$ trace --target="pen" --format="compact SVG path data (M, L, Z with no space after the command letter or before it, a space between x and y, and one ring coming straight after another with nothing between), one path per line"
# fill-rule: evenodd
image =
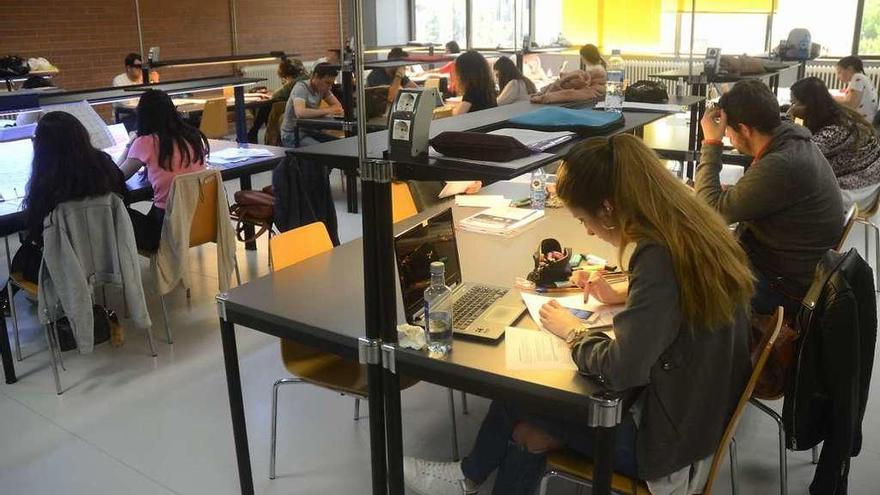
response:
M535 290L536 293L556 293L577 292L581 292L584 290L579 287L554 288L553 288L536 287Z

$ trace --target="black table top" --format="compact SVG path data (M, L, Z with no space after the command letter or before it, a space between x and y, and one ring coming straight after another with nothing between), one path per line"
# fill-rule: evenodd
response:
M224 180L231 180L272 169L286 154L286 149L278 147L251 144L247 147L254 147L271 150L273 157L261 157L233 163L210 167L219 169ZM21 205L21 198L10 198L0 202L0 236L8 235L23 229L24 215ZM127 181L128 193L126 199L131 202L149 200L152 196L152 188L146 177L142 173L137 173ZM15 165L16 173L29 175L30 166L28 154L19 162L11 161L4 157L5 166L11 164ZM218 151L226 148L239 147L237 142L210 139L209 143L212 151ZM5 167L0 173L11 173Z
M356 359L358 338L364 336L365 323L362 240L358 239L340 246L328 252L230 290L225 305L228 321L284 338L291 338L350 359ZM399 349L397 353L398 371L406 375L488 397L535 404L545 411L559 405L559 413L584 419L589 395L603 391L602 387L574 371L514 370L506 368L505 341L493 345L455 338L453 352L441 360L433 359L419 351ZM565 211L548 209L545 217L532 228L510 239L456 230L463 280L511 287L516 276L524 276L532 267L531 254L544 237L552 236L579 252L589 253L615 260L615 248L587 235L575 219ZM528 184L499 183L485 189L485 194L503 194L511 199L528 196ZM396 225L394 230L399 233L449 205L443 204ZM459 221L480 209L454 207L454 220ZM396 291L398 322L405 322L398 286ZM537 328L526 314L516 326L527 328Z
M557 159L571 148L578 141L575 140L547 151L552 155L545 160L530 164L530 168L521 170L502 167L491 167L481 166L478 171L473 165L453 160L431 158L428 162L429 167L413 164L408 165L398 163L396 173L399 178L403 177L428 180L442 177L446 180L461 179L508 179L522 174L529 170L549 163ZM504 127L504 122L516 116L548 106L526 102L520 102L476 112L432 121L430 137L434 137L444 131L487 131ZM318 160L338 168L353 170L357 168L358 153L357 136L292 150L292 154L304 158ZM669 116L665 113L624 111L625 125L615 130L611 134L628 132ZM387 130L367 134L367 157L381 158L387 149L388 135ZM697 103L703 99L699 97L684 97L671 102L680 102L685 106Z
M688 71L675 69L650 75L649 77L665 80L674 81L681 79L690 84L705 84L709 82L716 82L720 83L729 82L736 82L747 79L760 79L769 78L778 75L782 72L797 67L797 63L780 67L770 67L766 72L759 74L736 75L724 74L717 74L709 81L704 73L702 64L695 64L693 76L689 76Z

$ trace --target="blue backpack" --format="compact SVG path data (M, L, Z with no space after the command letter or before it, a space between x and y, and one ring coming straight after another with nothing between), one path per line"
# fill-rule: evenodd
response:
M589 109L572 109L561 107L546 107L538 110L520 115L511 119L507 123L509 127L522 128L549 132L560 131L571 131L583 136L601 135L623 126L625 121L622 113L600 111Z

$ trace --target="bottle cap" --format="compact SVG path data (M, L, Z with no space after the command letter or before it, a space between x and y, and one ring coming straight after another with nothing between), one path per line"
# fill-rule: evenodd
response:
M443 262L435 261L430 263L430 273L434 275L445 274L445 266Z
M613 49L612 51L612 55L620 55L621 53L622 52L618 49Z

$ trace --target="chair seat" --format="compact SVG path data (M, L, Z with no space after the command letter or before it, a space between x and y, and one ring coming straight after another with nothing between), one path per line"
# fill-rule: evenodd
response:
M366 366L354 361L347 360L335 354L324 352L309 346L288 340L281 340L282 359L286 368L290 373L306 382L322 387L353 395L364 397L368 396L367 370ZM405 376L401 376L400 384L401 390L411 387L419 381Z
M37 284L24 279L23 274L19 273L10 273L10 278L14 284L26 292L30 296L33 298L36 298L38 293L38 286Z
M566 474L589 481L593 480L594 474L594 468L592 460L569 449L565 449L549 453L547 459L547 463L548 469ZM613 473L611 486L613 492L635 495L650 495L647 485L642 481L633 479L629 477L617 473Z

